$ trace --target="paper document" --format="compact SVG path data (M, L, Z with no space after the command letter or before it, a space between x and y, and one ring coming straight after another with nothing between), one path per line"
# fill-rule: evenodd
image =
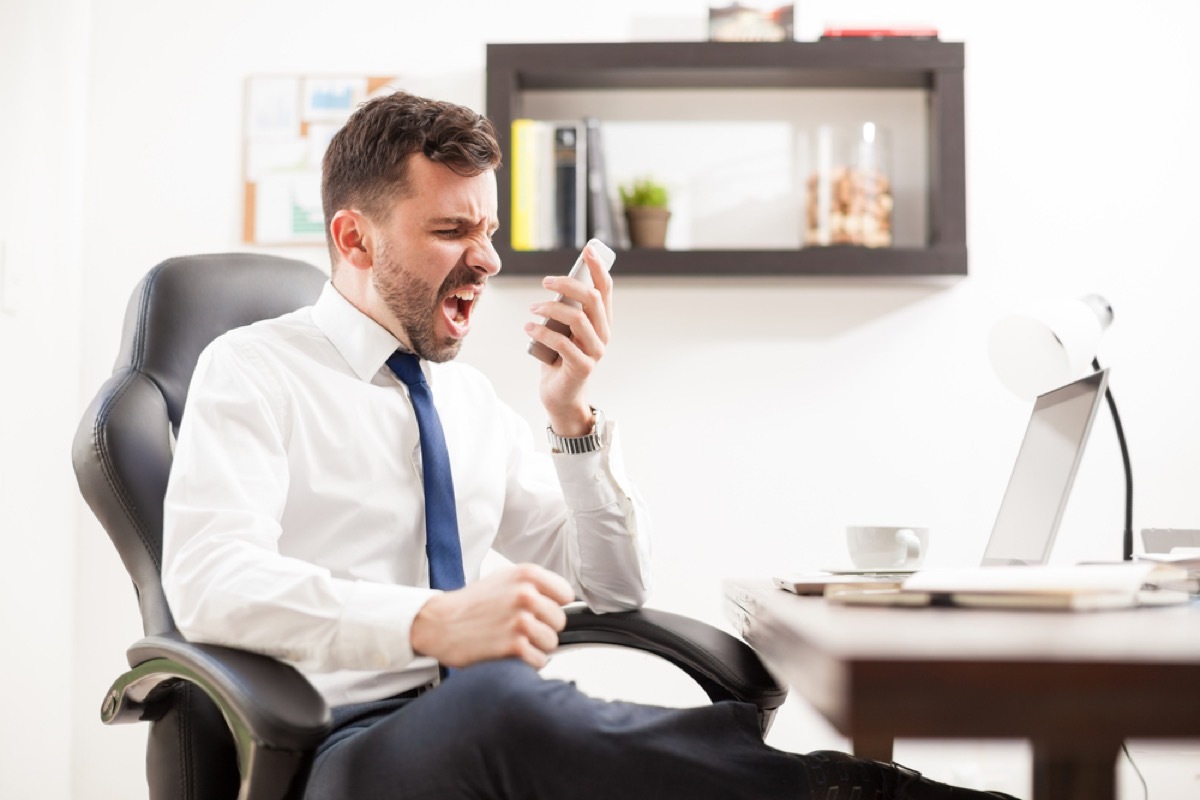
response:
M792 593L802 595L818 595L827 594L833 589L866 588L877 589L899 589L908 574L899 575L883 574L841 574L825 571L793 573L777 576L773 579L776 586Z
M1145 563L1125 563L1075 566L1005 566L962 569L946 569L924 570L916 573L904 582L904 589L939 593L970 592L1045 593L1113 592L1134 593L1141 589L1160 565Z
M1185 570L1175 565L1147 562L1125 562L1114 564L1066 566L1006 566L960 569L930 569L917 572L890 593L878 589L858 591L849 588L830 594L830 599L840 603L880 605L919 605L923 603L975 607L1088 610L1186 602L1194 583Z
M1200 572L1200 547L1175 547L1168 553L1149 553L1136 555L1135 560L1164 564L1168 564L1184 568L1191 572Z

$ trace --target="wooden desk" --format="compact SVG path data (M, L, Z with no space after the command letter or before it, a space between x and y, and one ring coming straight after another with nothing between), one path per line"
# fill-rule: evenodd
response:
M1200 604L1095 612L993 611L943 608L870 608L837 606L820 598L796 597L762 580L727 581L724 588L726 613L769 666L815 707L840 732L851 739L856 755L890 761L894 738L1020 738L1032 741L1034 758L1034 800L1101 800L1115 797L1115 767L1122 742L1128 738L1200 738Z

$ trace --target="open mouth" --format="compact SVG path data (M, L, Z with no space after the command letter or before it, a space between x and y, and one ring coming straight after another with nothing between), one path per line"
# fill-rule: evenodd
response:
M471 313L480 293L476 288L467 286L456 289L446 296L442 304L443 312L452 334L457 338L465 336L468 330Z

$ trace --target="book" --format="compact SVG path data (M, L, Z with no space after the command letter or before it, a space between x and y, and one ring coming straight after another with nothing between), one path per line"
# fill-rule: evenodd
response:
M554 124L555 226L555 247L581 249L587 242L587 191L586 124L580 122L559 122Z
M555 187L553 146L554 126L546 121L530 119L517 119L512 122L513 157L512 174L512 204L511 241L514 250L543 250L556 248Z
M825 599L832 603L847 605L890 606L916 607L931 605L932 595L922 592L906 591L901 587L843 586L829 586L824 594Z
M1149 553L1139 554L1134 556L1135 563L1147 563L1174 567L1185 571L1188 577L1187 590L1193 592L1200 592L1200 547L1175 547L1168 553Z
M790 41L794 39L794 29L795 3L779 4L772 2L752 2L745 0L741 2L709 4L709 41L737 42L742 41Z
M551 250L561 248L582 248L586 242L587 194L586 125L581 121L561 121L518 119L512 122L512 246L514 250Z
M511 222L511 245L514 250L536 250L536 206L537 190L536 121L528 119L517 119L512 122L511 133L512 139L511 194L512 217Z
M826 600L845 605L896 606L920 606L931 605L979 608L1088 611L1187 603L1197 583L1186 571L1172 564L1118 562L1102 564L1083 564L1070 567L1024 566L920 570L895 587L860 585L828 586L825 592Z
M619 245L609 190L600 124L598 119L590 117L585 120L586 138L587 182L587 239L595 238L614 246Z
M937 38L937 29L929 26L875 26L875 28L835 28L831 26L821 31L821 38Z
M884 574L874 575L852 574L842 574L826 571L792 573L776 576L772 579L777 587L798 595L830 595L836 590L899 589L902 585L904 577Z
M1008 566L961 569L920 570L904 581L901 591L927 594L932 600L958 606L1091 610L1188 601L1186 571L1171 565L1149 563L1121 562L1110 564L1088 564L1072 566Z
M533 124L534 152L533 166L535 177L535 194L532 204L534 214L533 249L540 250L550 250L558 247L556 211L555 136L555 124L549 121L539 120Z

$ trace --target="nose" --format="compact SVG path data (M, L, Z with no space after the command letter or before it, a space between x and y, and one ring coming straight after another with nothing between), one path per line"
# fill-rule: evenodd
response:
M495 275L501 270L501 261L490 238L485 235L473 238L466 254L466 265L488 277Z

